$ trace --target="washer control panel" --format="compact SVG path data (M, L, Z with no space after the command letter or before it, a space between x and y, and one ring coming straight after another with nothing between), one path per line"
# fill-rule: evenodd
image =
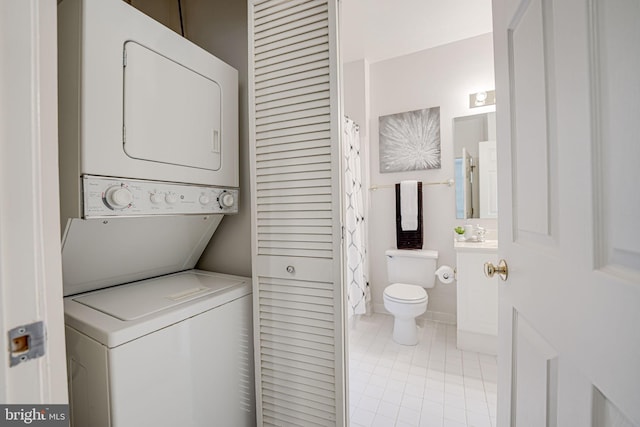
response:
M168 215L185 214L233 214L238 212L238 189L149 181L121 179L90 176L84 176L82 180L83 188L84 218L111 216Z

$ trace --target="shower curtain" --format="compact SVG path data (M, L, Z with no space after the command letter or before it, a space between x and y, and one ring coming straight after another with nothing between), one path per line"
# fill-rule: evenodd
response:
M362 182L361 177L360 144L359 127L351 119L345 118L343 147L344 156L345 226L346 252L346 281L349 310L349 317L355 314L365 314L367 310L367 303L370 299L369 290L366 273L366 229L365 224Z

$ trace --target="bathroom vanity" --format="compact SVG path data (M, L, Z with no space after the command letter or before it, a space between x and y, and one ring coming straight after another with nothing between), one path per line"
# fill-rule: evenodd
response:
M482 242L454 242L454 248L456 252L457 276L457 347L461 350L466 350L495 355L497 354L498 310L498 290L499 280L485 277L483 271L485 262L490 261L495 262L498 248L497 240L489 240Z

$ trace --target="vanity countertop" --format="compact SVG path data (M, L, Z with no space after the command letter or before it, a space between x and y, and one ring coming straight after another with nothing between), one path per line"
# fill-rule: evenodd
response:
M469 252L496 252L498 248L498 240L487 240L480 242L454 241L454 248L456 251Z

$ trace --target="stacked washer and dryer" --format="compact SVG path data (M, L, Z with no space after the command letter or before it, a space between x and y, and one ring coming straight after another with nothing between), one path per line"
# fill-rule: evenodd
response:
M64 0L58 5L59 53L60 176L63 272L68 370L72 423L75 427L128 426L239 426L255 424L251 312L251 279L193 269L224 215L238 213L238 88L236 70L120 0Z

